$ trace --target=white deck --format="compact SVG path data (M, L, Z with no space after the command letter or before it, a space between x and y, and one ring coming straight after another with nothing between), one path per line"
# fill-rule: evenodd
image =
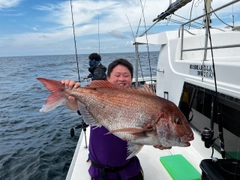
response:
M172 180L171 176L168 173L160 161L160 156L166 156L174 154L180 154L184 156L195 168L201 175L201 170L199 166L200 163L203 158L199 153L199 152L195 150L193 146L183 148L179 147L174 147L170 150L160 150L155 148L151 146L144 146L137 156L139 157L144 173L145 180L152 180L153 178L156 180ZM91 179L88 173L88 169L90 165L90 162L86 162L88 155L88 150L85 146L84 133L81 133L75 152L66 180L86 180ZM199 143L200 138L197 134L193 134L195 135L195 139L192 144ZM89 128L87 128L86 134L88 140L89 136ZM209 158L211 154L211 150L208 149ZM204 150L204 146L203 142L200 142L202 147ZM219 157L218 153L215 154Z
M81 131L81 132L73 158L67 175L66 180L86 180L91 179L91 178L88 173L88 169L90 165L90 161L88 162L85 161L88 159L88 154L89 152L85 145L85 139L83 131ZM86 131L87 141L89 138L89 128L88 127Z

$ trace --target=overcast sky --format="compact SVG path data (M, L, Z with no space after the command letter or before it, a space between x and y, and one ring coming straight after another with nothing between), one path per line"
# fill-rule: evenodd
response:
M75 54L72 24L71 8L69 0L0 0L0 56L44 55L71 54ZM120 52L134 52L133 39L133 32L135 37L138 29L138 34L142 33L145 29L153 24L152 20L159 14L167 9L170 0L93 0L72 0L77 48L78 54L87 54L93 52L109 53ZM184 8L175 13L189 18L189 13L193 3L192 17L196 17L203 13L203 0L196 0L191 2ZM238 25L240 13L240 4L239 2L225 10L218 13L224 21L231 23L232 21L231 17L233 12L235 13L235 25ZM176 29L179 27L165 21L156 25L149 33L154 33L172 29ZM212 8L216 8L232 0L213 0ZM150 47L150 50L158 49L158 47Z

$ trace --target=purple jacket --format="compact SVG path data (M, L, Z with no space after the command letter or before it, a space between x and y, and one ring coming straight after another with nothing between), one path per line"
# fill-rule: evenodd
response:
M106 128L102 127L98 128L94 127L91 127L90 134L89 150L90 152L90 159L96 163L111 167L114 167L127 166L118 172L118 173L121 177L121 180L126 180L138 174L141 168L140 163L137 157L136 156L129 162L131 160L126 160L127 156L127 142L123 140L112 134L107 135L103 135L109 131ZM92 178L94 178L97 180L101 180L101 169L99 168L94 167L91 165L89 169L89 172ZM106 172L107 179L111 180L116 179L117 179L117 174L114 172Z

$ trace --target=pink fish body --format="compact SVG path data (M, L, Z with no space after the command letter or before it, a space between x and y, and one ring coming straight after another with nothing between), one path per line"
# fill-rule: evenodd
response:
M107 128L109 132L128 142L128 148L130 152L129 158L133 156L139 152L143 145L150 145L157 146L159 145L167 147L176 146L186 147L190 145L189 141L194 139L192 131L186 118L175 104L167 100L157 96L151 90L146 87L142 88L125 88L119 87L107 81L93 81L88 86L76 89L65 89L64 85L61 82L53 80L41 78L36 78L44 84L47 89L52 93L47 99L46 103L40 111L43 112L47 112L66 102L69 96L75 97L79 102L80 110L83 115L85 122L93 126L103 126Z

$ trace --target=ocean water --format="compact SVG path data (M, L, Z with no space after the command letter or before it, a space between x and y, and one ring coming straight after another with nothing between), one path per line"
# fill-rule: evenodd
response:
M48 113L40 113L39 111L49 94L49 93L36 78L41 77L59 80L68 78L78 81L78 70L75 55L54 55L50 56L0 57L0 151L0 179L3 180L44 180L48 179L53 180L60 180L65 179L71 162L78 139L81 130L76 128L74 137L70 137L70 129L79 125L81 120L77 113L69 110L63 105ZM150 76L150 72L156 76L156 68L158 52L151 52L149 53L140 53L139 76ZM102 58L102 62L106 67L112 61L118 58L123 58L127 59L135 65L135 53L112 53L110 54L101 54ZM79 70L80 78L83 86L90 82L82 80L88 73L88 55L78 55Z

